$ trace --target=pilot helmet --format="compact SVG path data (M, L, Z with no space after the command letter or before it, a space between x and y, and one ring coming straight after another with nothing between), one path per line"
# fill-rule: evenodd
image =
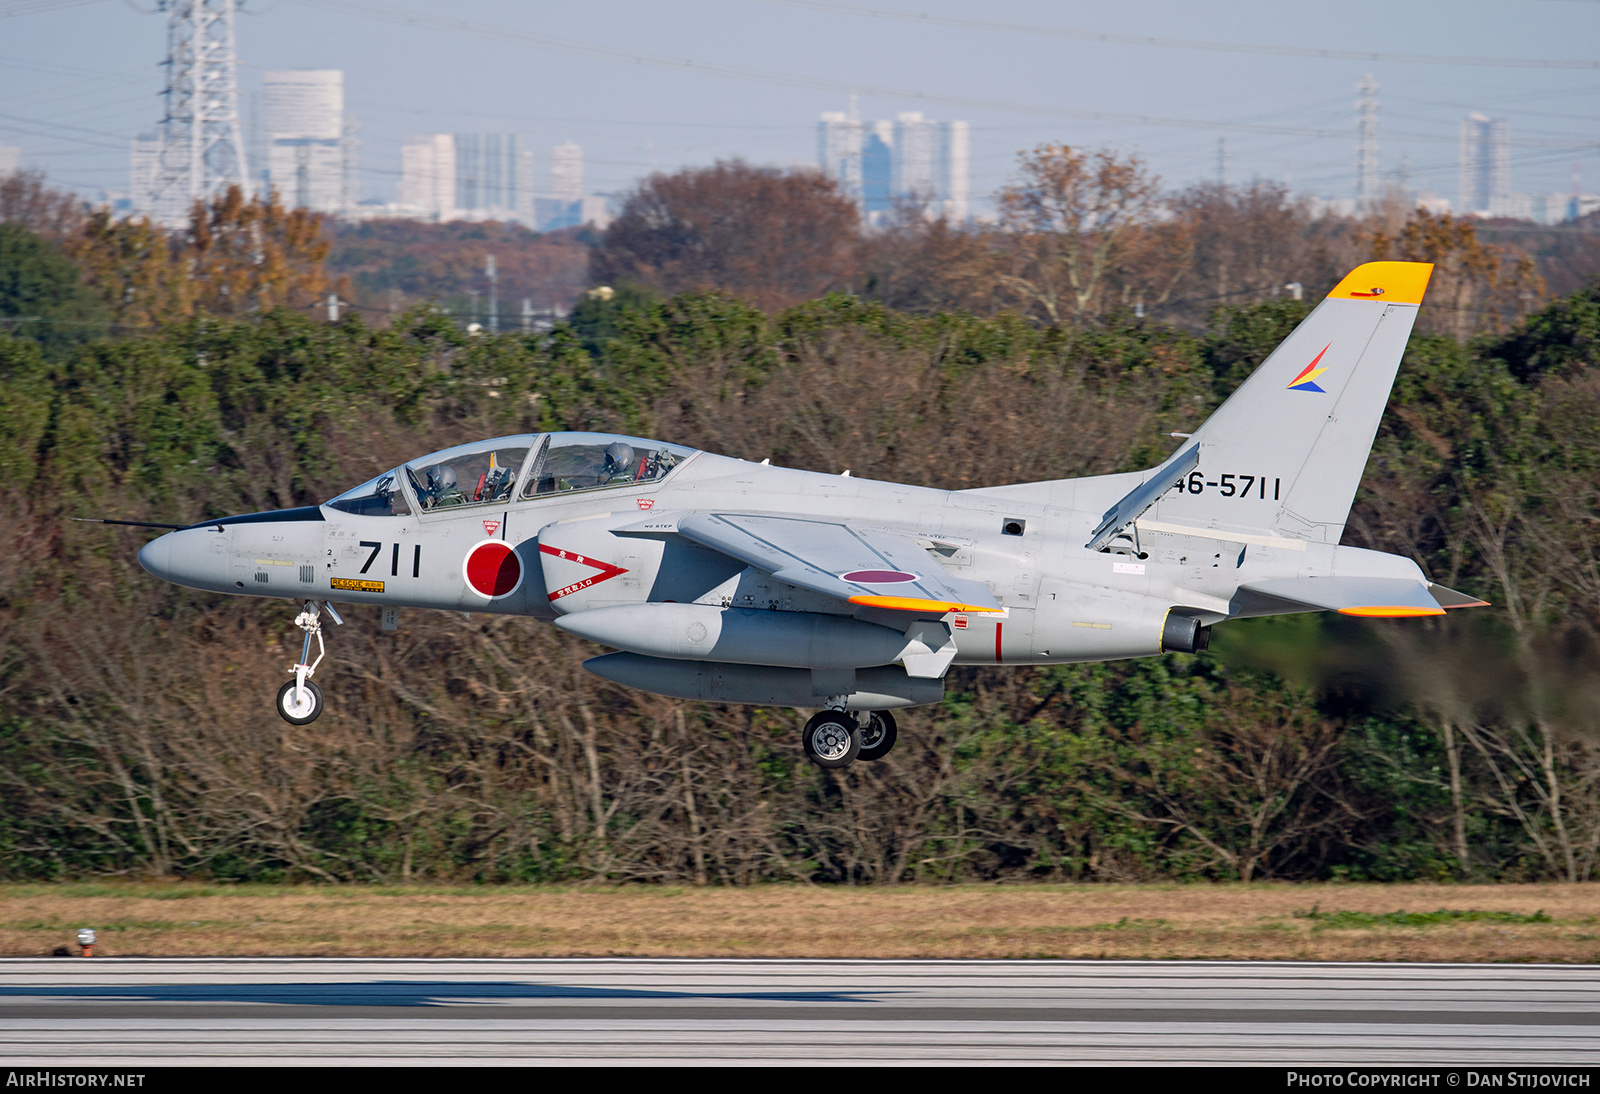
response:
M635 461L634 449L628 444L618 441L607 446L605 450L605 472L610 475L631 474Z
M458 480L454 468L449 465L441 464L430 468L427 474L428 487L432 491L437 492L452 489L457 485Z

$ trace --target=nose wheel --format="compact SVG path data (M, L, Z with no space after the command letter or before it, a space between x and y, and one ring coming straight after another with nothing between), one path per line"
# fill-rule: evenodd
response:
M897 740L897 727L893 716L887 711L869 711L861 721L853 713L835 709L820 712L807 721L802 734L803 749L807 758L820 767L835 770L847 767L857 759L875 760L887 755Z
M293 725L305 725L317 719L324 709L324 697L317 684L307 681L301 684L294 681L288 681L278 690L277 705L280 716Z
M295 625L304 632L301 658L288 671L294 674L295 679L283 685L278 691L276 704L278 712L283 719L294 725L306 725L316 720L325 708L321 689L309 680L326 653L321 631L320 615L324 610L337 625L343 622L331 605L325 602L306 601L304 609L296 616ZM309 660L312 638L317 642L318 654L315 661Z

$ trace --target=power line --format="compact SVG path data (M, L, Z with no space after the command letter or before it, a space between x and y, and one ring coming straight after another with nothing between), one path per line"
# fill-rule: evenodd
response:
M42 133L29 133L38 136L58 136L55 130L69 130L88 137L67 136L62 139L69 139L101 147L126 150L127 142L124 136L93 129L56 122L44 122L8 114L0 113L0 121L15 123L9 127L16 132L31 132L24 130L15 129L15 125L31 126L47 130ZM109 144L100 144L86 137L98 138L114 142Z
M98 2L101 0L12 0L12 2L0 4L0 18L8 18L28 15Z
M1428 64L1448 66L1600 70L1600 61L1439 55L1233 43L1100 32L861 7L818 0L760 0L764 2L862 17L959 28L1009 32L1079 41L1230 53L1373 62Z
M1210 121L1104 111L1090 111L951 95L830 79L633 52L564 39L545 34L451 18L359 0L289 0L307 6L424 29L486 39L500 43L560 51L639 65L840 94L855 92L883 97L1078 121L1161 128L1272 135L1302 136L1348 140L1352 134L1349 128L1316 128L1260 123ZM1427 139L1453 143L1456 138L1441 136Z

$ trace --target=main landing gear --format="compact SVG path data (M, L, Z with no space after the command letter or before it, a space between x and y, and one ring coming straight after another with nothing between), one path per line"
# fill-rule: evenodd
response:
M820 712L807 721L802 734L803 749L808 759L819 766L829 769L842 769L857 760L876 760L885 757L897 741L897 724L889 711L869 711L861 715L838 709L828 709Z
M337 625L343 622L331 605L325 602L307 600L303 611L295 618L295 625L305 632L300 660L288 670L296 676L278 690L276 704L280 716L293 725L306 725L316 720L323 711L324 701L320 688L309 680L326 652L322 637L320 615L325 610ZM316 661L309 661L310 647L314 636L317 642L318 654Z

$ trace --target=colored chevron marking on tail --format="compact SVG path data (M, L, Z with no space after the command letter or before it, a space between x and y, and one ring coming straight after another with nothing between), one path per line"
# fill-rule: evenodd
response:
M1291 390L1325 393L1325 390L1314 382L1317 377L1326 372L1327 368L1317 368L1318 364L1331 346L1330 342L1291 382L1286 389Z

